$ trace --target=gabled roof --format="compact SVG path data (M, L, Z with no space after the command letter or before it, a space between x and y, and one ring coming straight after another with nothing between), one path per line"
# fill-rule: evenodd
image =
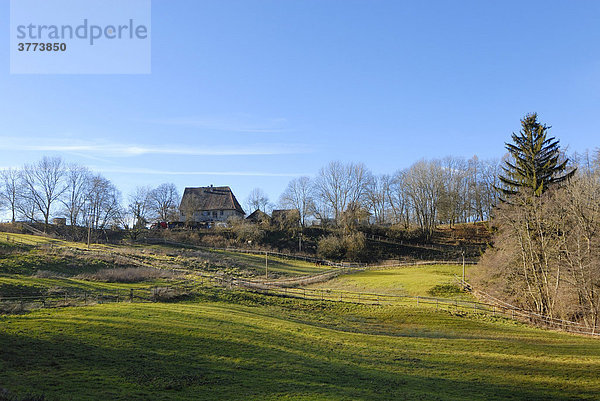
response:
M180 210L191 208L196 211L229 210L235 210L245 215L245 213L231 190L228 186L218 187L208 186L210 187L191 187L185 188L183 196L180 205Z
M246 218L246 220L248 220L258 222L268 220L270 220L270 216L259 209L257 209Z

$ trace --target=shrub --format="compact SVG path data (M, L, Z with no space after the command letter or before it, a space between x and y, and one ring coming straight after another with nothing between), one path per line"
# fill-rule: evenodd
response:
M345 256L347 260L358 261L365 259L366 243L364 234L360 233L354 233L344 237L343 241L345 249Z
M47 270L39 270L35 272L34 277L39 278L47 278L51 279L56 278L60 278L65 277L65 275L55 272Z
M456 284L440 284L435 286L428 290L428 294L432 296L439 297L445 297L454 296L463 293L462 289Z
M346 255L346 250L344 242L341 238L335 235L329 235L331 236L324 237L319 240L317 248L317 252L319 256L326 259L340 260Z

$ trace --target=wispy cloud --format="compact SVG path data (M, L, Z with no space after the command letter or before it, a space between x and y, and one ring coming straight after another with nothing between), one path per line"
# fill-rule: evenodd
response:
M124 167L108 168L97 166L91 166L91 169L103 173L135 174L160 175L201 176L249 176L272 177L292 177L308 175L307 173L277 173L254 171L179 171L159 170L143 168L130 168Z
M311 151L307 146L300 144L279 144L275 143L227 146L206 146L202 147L165 145L140 145L134 144L81 142L77 143L49 143L31 138L27 140L17 139L13 141L1 141L0 150L17 151L60 152L84 154L91 154L106 157L126 157L148 155L214 156L232 156L277 155L307 153Z

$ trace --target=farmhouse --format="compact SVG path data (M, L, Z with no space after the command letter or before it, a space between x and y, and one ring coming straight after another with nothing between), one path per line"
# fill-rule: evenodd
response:
M246 220L247 220L254 223L261 223L265 222L268 223L271 221L271 217L268 214L264 212L259 209L257 209L246 218Z
M226 222L229 218L243 218L245 213L231 190L228 186L218 187L211 186L207 187L197 187L193 188L189 187L185 189L179 208L181 216L181 220L190 223Z

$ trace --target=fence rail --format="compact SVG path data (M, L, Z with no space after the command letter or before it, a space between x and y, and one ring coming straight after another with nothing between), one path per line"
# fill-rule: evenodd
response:
M71 306L81 306L107 303L130 302L155 302L175 298L181 295L192 292L198 288L198 281L189 282L173 283L168 285L145 288L138 288L107 290L86 291L68 290L39 295L0 296L0 311L17 312L38 308L51 308ZM214 283L219 283L215 279Z
M459 310L465 312L483 313L495 316L500 316L533 324L547 328L556 329L572 333L594 336L600 336L600 327L590 327L580 323L543 316L517 307L484 302L421 296L397 295L363 292L356 292L328 289L318 289L298 287L291 288L268 285L243 280L239 280L233 284L239 287L266 294L324 301L334 301L376 305L400 305L413 304L419 306L435 306L436 310L441 309Z

